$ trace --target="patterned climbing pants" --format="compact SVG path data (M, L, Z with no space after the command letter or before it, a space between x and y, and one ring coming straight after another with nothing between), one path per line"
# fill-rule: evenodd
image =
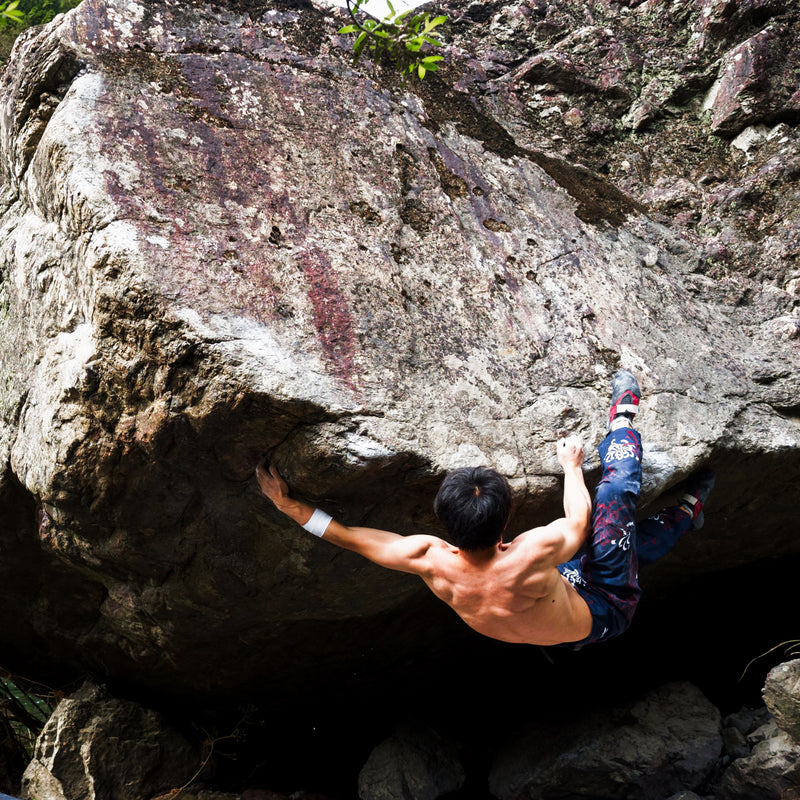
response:
M623 633L629 626L641 594L638 582L638 566L654 562L669 552L690 526L691 518L680 506L673 506L639 523L635 522L636 504L641 487L641 440L638 432L630 428L620 428L609 433L598 448L604 472L596 490L592 516L591 539L574 558L557 567L586 602L592 614L593 622L591 633L585 639L570 646L605 640Z

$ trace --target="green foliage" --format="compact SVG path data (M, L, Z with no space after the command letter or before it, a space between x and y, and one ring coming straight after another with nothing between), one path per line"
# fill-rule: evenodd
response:
M357 34L353 45L354 61L358 60L366 50L370 51L372 59L377 63L386 60L395 65L403 76L416 75L421 79L429 72L436 71L443 56L429 53L431 48L441 47L442 42L433 35L434 29L446 22L447 17L443 15L432 17L427 12L414 14L410 10L397 14L390 0L386 0L390 12L381 20L369 17L360 22L356 16L366 0L347 0L347 8L354 22L341 28L338 33Z
M66 11L78 5L79 0L6 0L0 3L0 29L6 27L9 23L13 23L15 27L20 28L44 24L50 21L58 14Z
M0 23L4 26L10 21L19 26L23 25L25 20L24 13L18 8L19 4L19 0L10 0L10 2L0 3Z
M55 707L58 698L52 690L22 678L0 670L0 734L4 748L8 752L15 753L26 764L32 756L36 738Z
M62 10L59 0L20 0L19 8L24 13L26 22L28 26L43 24L52 20L54 16Z
M24 28L49 22L53 17L78 5L80 0L0 0L0 64L8 57L16 37Z

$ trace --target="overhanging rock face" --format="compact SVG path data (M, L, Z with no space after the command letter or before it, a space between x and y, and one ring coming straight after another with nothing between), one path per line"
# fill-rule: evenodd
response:
M343 663L367 630L375 647L415 653L461 630L449 618L433 633L413 614L422 587L310 538L270 508L251 479L258 458L269 453L298 491L346 521L409 532L437 531L429 506L443 472L473 462L493 465L508 476L516 493L515 532L558 513L561 483L553 445L559 433L576 431L595 444L603 433L609 378L620 365L637 372L645 393L640 427L646 442L647 500L652 500L702 462L717 467L720 483L705 539L687 544L654 578L705 571L799 550L790 500L798 478L797 336L733 323L725 299L686 283L698 257L693 247L596 173L517 143L499 120L463 93L434 80L418 93L350 65L334 21L313 7L266 9L254 15L187 3L84 0L81 6L21 41L3 78L0 229L2 398L0 519L0 602L10 618L1 635L17 649L169 690L238 691Z

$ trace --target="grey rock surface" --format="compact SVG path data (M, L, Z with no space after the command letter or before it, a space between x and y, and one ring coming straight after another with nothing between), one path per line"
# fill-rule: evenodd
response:
M411 796L417 800L434 800L462 788L466 778L465 771L459 759L456 746L432 729L419 725L405 725L393 735L377 745L371 752L358 777L358 795L361 800L403 800Z
M670 796L669 800L704 800L701 796L691 791L682 791Z
M766 706L774 717L777 725L788 734L795 742L800 743L800 659L794 659L783 663L772 669L767 677L763 692L764 699Z
M115 698L99 686L87 682L80 690L60 702L37 740L34 756L23 777L23 797L35 800L127 800L137 797L150 797L181 786L193 777L201 762L199 753L157 713L143 708L135 703Z
M644 797L660 800L680 791L698 790L707 783L718 763L722 748L719 711L692 684L672 684L659 688L629 707L583 715L572 712L569 721L562 717L545 724L531 726L530 730L504 747L492 766L489 783L492 795L502 800L524 797L533 800L555 796L569 799L589 796L625 800Z
M513 533L560 514L560 478L553 445L560 431L579 432L593 445L602 437L609 379L620 364L637 372L645 394L640 426L645 442L645 506L704 463L719 472L704 531L642 577L652 587L769 557L800 553L796 529L800 381L798 141L792 100L777 73L759 113L726 114L725 132L764 123L768 132L745 152L704 128L702 105L726 56L786 16L782 3L733 3L728 11L675 2L663 18L649 4L597 6L587 26L583 4L451 3L446 70L413 87L368 64L352 67L336 13L305 3L266 3L249 8L196 3L85 0L77 9L21 37L2 77L0 119L0 601L8 620L0 637L24 657L80 667L172 692L246 693L346 672L354 650L368 639L378 661L432 651L463 635L461 626L425 604L417 581L379 569L304 535L261 498L251 477L258 458L268 453L299 493L348 522L413 532L437 532L430 501L446 469L485 463L508 475L514 491Z
M780 800L795 793L800 785L800 746L772 720L747 737L752 748L750 755L735 760L725 771L713 795L720 800Z

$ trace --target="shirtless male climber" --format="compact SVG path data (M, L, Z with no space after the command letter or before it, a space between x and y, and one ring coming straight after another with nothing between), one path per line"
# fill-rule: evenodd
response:
M603 469L593 509L582 471L584 451L579 437L562 438L557 444L557 457L564 470L564 518L524 532L506 544L501 539L510 514L511 494L507 480L496 471L482 467L457 469L446 476L435 499L434 512L447 529L451 543L432 535L403 535L376 529L342 525L322 511L290 497L287 485L274 467L257 466L259 486L275 507L312 533L387 568L418 575L437 597L449 605L466 623L481 634L507 642L543 645L571 644L578 645L609 639L627 630L639 599L638 565L652 563L666 554L689 528L699 528L703 521L702 507L714 483L713 473L703 469L689 477L680 503L636 524L635 507L641 485L641 440L631 424L639 406L640 390L634 375L624 369L614 376L607 436L599 446Z

